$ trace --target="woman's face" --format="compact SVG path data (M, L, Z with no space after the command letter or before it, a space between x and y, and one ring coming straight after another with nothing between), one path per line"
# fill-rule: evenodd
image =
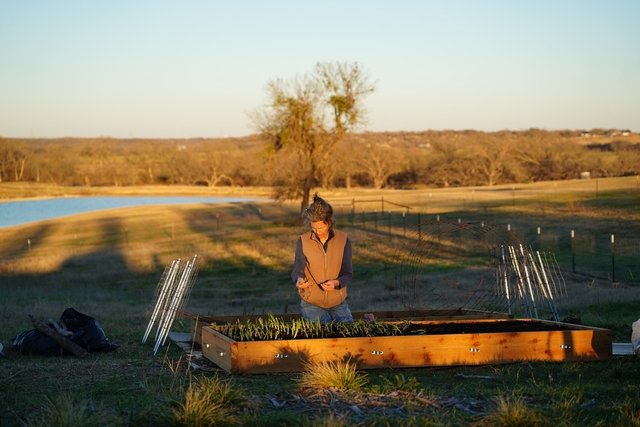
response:
M310 224L312 231L320 238L324 238L328 237L329 231L329 225L324 221L312 221Z

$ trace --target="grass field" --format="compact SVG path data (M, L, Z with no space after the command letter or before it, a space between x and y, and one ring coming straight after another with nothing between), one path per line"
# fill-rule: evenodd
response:
M367 383L357 391L311 392L299 388L297 375L231 376L221 372L194 372L176 346L165 346L157 356L151 355L151 346L140 342L153 305L154 291L164 268L172 259L199 254L201 266L187 309L200 315L299 312L289 277L295 240L301 231L295 203L268 204L163 206L119 209L0 229L1 339L8 357L0 359L0 425L198 425L184 413L192 400L205 378L218 380L237 393L226 417L199 425L536 425L640 425L640 359L630 356L592 363L528 363L488 366L366 371ZM635 243L640 234L640 188L636 177L493 187L373 191L364 189L320 191L335 206L340 228L346 229L354 243L354 283L349 291L352 311L463 306L486 309L477 292L490 292L493 270L484 249L508 235L556 254L567 286L567 296L559 302L563 315L580 317L586 325L611 328L615 341L629 342L632 322L640 317L639 263ZM116 352L80 358L21 355L10 347L17 333L32 328L28 315L57 319L67 306L98 318L110 340L120 346ZM142 188L69 188L0 184L0 200L89 195L268 195L268 189L148 187ZM616 254L621 268L614 281L607 269L610 257L606 241L614 233L626 250ZM572 273L569 231L575 230L580 238L577 274ZM431 244L416 263L414 246L418 232ZM424 280L424 288L408 290L405 286L417 274ZM189 330L189 321L178 321L174 330ZM478 240L479 225L491 231ZM520 415L531 422L517 424ZM469 224L465 231L455 224Z

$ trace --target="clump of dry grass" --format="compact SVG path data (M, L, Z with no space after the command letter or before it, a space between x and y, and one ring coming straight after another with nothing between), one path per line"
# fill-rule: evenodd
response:
M336 360L338 361L320 362L311 362L306 364L304 372L298 381L299 387L304 390L318 391L330 388L340 390L361 391L367 383L367 378L365 374L358 372L356 364L349 360Z
M30 426L63 427L71 426L78 427L92 427L98 425L106 425L117 426L126 424L123 420L114 415L109 413L101 408L97 408L90 400L79 400L73 399L69 394L61 393L56 395L52 398L46 397L42 408L25 421L25 425Z
M189 384L185 394L184 400L173 412L175 420L179 425L190 426L198 426L237 425L239 421L233 412L234 408L243 404L245 399L241 391L227 382L221 380L217 377L200 377Z
M511 398L501 395L496 398L496 410L488 415L484 416L476 425L480 427L537 427L550 426L551 422L545 418L542 413L528 406L523 397L518 395L510 397Z
M618 418L619 424L617 425L623 425L631 427L640 427L640 403L629 396L626 396L624 401L617 411L618 413L617 420Z
M312 427L349 427L353 425L353 421L349 419L345 414L337 415L331 411L329 414L323 417L320 417L305 421L305 425Z

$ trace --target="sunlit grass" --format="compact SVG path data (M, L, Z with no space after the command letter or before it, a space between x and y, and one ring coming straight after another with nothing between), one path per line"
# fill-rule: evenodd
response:
M304 390L313 391L317 392L326 389L331 388L341 390L360 391L367 383L367 375L358 371L356 363L348 360L344 361L338 359L337 361L321 362L310 362L304 367L304 371L298 381L299 387Z
M97 187L83 186L62 186L53 184L37 183L24 183L6 182L0 184L0 199L35 198L85 196L99 196L110 195L117 196L140 195L144 196L155 195L165 195L169 196L178 195L209 196L253 196L268 197L271 193L271 187L210 187L173 185L169 186L157 185L133 186L101 186Z
M241 391L230 383L222 380L217 377L210 377L202 376L192 380L187 389L183 400L173 412L177 424L184 426L226 426L239 424L239 421L233 410L245 403L245 399Z
M0 229L0 285L2 292L2 342L8 355L0 364L0 405L8 409L0 415L0 422L34 425L55 425L55 420L77 414L76 426L98 414L112 425L165 425L178 422L172 409L205 419L205 408L198 409L199 398L207 393L205 385L184 378L184 359L170 368L159 358L151 356L150 347L139 343L152 307L154 289L165 266L174 258L199 254L203 263L189 302L189 310L204 315L282 313L284 308L297 313L299 300L289 277L296 238L301 232L296 205L268 204L258 209L241 205L138 208L82 215L30 225ZM346 369L326 385L329 374L309 375L311 393L329 388L388 393L401 392L410 400L411 389L428 388L440 425L471 425L469 415L448 407L436 407L439 400L454 396L481 396L488 401L502 394L504 419L521 420L520 413L537 416L538 410L555 419L587 421L602 425L638 425L635 356L600 362L552 365L529 363L500 367L500 376L484 367L405 370L401 373L370 371L363 381L360 372ZM623 199L624 215L612 215L618 203L614 197L589 203L591 183L571 182L567 186L584 186L581 198L571 198L559 190L550 203L546 198L554 188L542 185L516 189L516 205L511 205L510 188L476 189L472 203L469 189L343 193L335 198L327 191L328 200L346 201L342 216L355 196L379 197L422 208L433 232L434 213L441 209L460 209L464 205L463 220L510 222L515 230L535 229L538 220L553 241L553 250L562 250L570 226L600 233L618 225L631 236L640 228L633 220L638 215L633 194ZM415 229L407 229L407 237L401 237L403 230L397 222L390 237L382 221L377 232L370 224L353 226L341 216L341 225L349 232L354 244L354 281L348 292L352 311L370 311L402 308L403 289L397 287L398 266L417 261L406 249ZM110 341L122 345L118 351L82 359L61 358L55 360L17 354L11 347L11 339L18 332L33 327L26 314L57 318L65 307L74 307L99 319ZM435 302L460 304L493 270L475 267L475 248L469 240L459 244L443 235L439 247L437 237L430 240L434 246L425 249L418 277L426 287L414 289L427 305ZM638 286L612 286L611 282L567 274L569 298L561 303L569 304L587 325L615 328L614 341L628 341L630 322L637 319ZM354 418L318 405L295 412L287 407L246 414L246 399L225 404L217 414L248 425L358 425ZM232 387L247 394L276 395L279 401L293 402L300 394L298 375L237 376ZM402 408L408 417L393 422L383 416L362 421L362 425L433 425L427 417L410 415L421 403L407 401ZM520 408L517 399L509 398L510 386L524 383L536 394L523 400L527 409ZM185 355L170 344L160 350L174 362ZM490 206L485 215L480 204L499 197L505 209ZM178 319L174 330L189 331L189 322ZM469 375L464 379L452 377L453 370ZM388 381L374 380L376 375L390 375ZM69 391L59 398L55 393L61 388ZM456 251L464 249L469 256L459 257ZM525 381L529 376L537 378L538 384ZM472 379L487 374L494 379Z
M496 398L495 411L483 417L476 425L480 427L542 427L553 426L554 422L543 415L540 411L533 408L527 404L523 397L518 395L509 397L501 395Z

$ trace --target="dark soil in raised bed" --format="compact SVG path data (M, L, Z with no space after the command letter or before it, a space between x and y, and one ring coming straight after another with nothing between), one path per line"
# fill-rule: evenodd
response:
M382 328L373 328L364 333L357 332L345 324L325 324L320 334L311 336L302 333L295 337L283 332L275 340L304 339L342 338L373 336L379 337L390 336L437 335L508 333L518 333L552 331L564 331L575 330L575 325L534 320L502 320L480 321L457 321L423 322L417 321L406 320L394 322L389 321L378 324ZM244 339L230 331L225 331L223 327L217 330L237 341L272 340L267 338L253 337L249 339Z
M538 321L509 320L509 321L475 322L442 322L425 324L417 323L412 323L404 327L404 335L431 335L454 334L473 334L496 333L532 332L543 331L561 331L574 330L575 327L559 323L549 323Z

